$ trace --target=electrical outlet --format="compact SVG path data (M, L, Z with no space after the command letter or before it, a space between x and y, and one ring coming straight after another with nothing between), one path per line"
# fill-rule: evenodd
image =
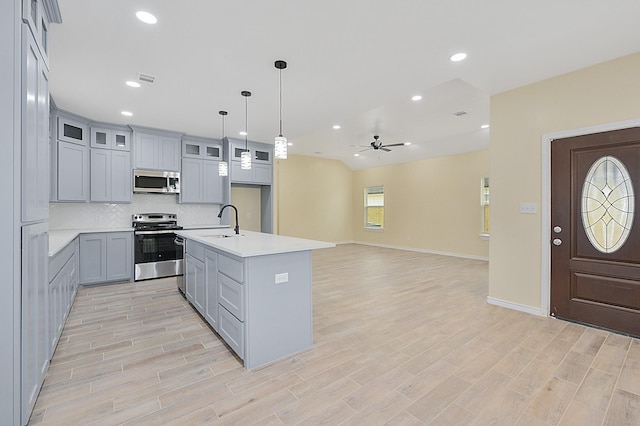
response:
M534 203L520 203L520 214L537 214L537 205Z

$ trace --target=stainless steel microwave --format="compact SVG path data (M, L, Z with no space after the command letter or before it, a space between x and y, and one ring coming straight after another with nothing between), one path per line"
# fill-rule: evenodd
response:
M180 173L171 171L143 170L137 169L133 171L133 193L159 193L176 194L180 192Z

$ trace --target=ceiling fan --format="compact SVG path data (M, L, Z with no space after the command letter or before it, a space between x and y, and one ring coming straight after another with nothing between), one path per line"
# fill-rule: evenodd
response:
M370 147L362 146L368 148L360 151L361 152L373 149L374 150L381 150L386 152L390 152L392 150L388 148L391 147L409 145L409 143L402 143L388 144L386 145L382 143L383 142L379 140L379 135L374 135L374 140L370 143Z

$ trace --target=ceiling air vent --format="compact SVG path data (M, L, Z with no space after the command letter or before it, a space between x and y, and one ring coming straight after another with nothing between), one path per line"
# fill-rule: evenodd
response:
M138 77L139 81L150 84L153 84L155 81L156 77L147 74L139 73L138 72Z
M465 111L457 111L459 112L454 112L453 115L457 117L459 117L467 114L467 112Z

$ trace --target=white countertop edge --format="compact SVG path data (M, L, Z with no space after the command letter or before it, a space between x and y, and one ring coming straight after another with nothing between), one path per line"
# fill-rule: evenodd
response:
M177 230L176 234L185 238L190 239L205 245L228 253L240 257L251 257L292 252L335 247L334 243L256 232L248 231L240 231L241 236L237 237L233 236L228 238L219 238L214 235L226 234L229 235L233 234L233 229L225 228L227 229L211 230L207 234L205 230Z
M54 230L49 229L49 247L48 256L53 257L70 243L78 236L85 233L119 232L133 232L133 228L129 227L130 228L102 228L80 229L70 229L62 230L58 229Z

